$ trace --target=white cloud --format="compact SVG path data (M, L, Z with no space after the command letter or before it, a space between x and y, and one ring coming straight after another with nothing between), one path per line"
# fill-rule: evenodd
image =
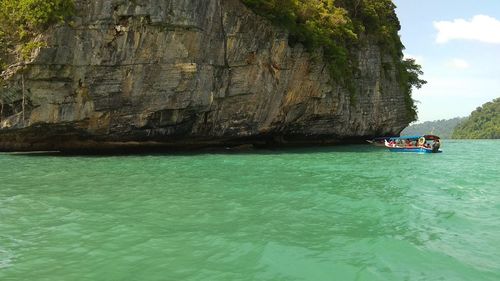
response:
M449 64L451 67L455 69L462 70L469 68L470 66L468 62L462 59L456 58L455 58L451 60Z
M492 17L485 15L475 15L471 20L460 19L456 19L452 21L442 21L434 22L434 26L438 31L436 42L441 44L446 43L452 40L471 40L483 42L485 43L500 44L500 21Z

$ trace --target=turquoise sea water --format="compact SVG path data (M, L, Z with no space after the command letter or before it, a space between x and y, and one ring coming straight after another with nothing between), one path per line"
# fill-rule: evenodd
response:
M204 280L500 280L500 141L448 141L443 144L444 153L431 155L399 154L368 146L361 146L239 153L97 157L65 157L45 155L36 156L0 154L0 280L107 280Z

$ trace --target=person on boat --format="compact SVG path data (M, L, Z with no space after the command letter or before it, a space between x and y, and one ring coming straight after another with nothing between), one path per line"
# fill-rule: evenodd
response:
M399 138L396 142L396 146L399 147L405 146L403 144L403 141L400 139Z
M411 147L412 145L411 141L407 139L406 141L406 145L407 147Z
M440 148L440 143L439 139L435 139L437 140L434 140L432 147L433 152L438 152Z

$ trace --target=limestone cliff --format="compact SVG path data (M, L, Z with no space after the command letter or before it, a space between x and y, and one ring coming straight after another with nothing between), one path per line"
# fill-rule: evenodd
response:
M394 70L384 71L383 65L395 65L391 57L383 54L381 47L367 36L356 52L359 64L355 82L357 98L352 101L349 91L333 80L320 53L312 54L299 45L290 47L286 32L251 12L239 0L77 0L78 14L71 25L53 27L44 34L47 46L38 50L32 61L23 66L12 66L2 74L5 82L0 91L1 110L0 150L102 149L122 147L181 147L250 144L306 144L329 143L360 139L366 136L399 133L408 123L405 99Z

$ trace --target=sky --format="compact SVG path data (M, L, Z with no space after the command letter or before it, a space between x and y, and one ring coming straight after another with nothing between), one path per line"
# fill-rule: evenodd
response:
M404 56L414 58L422 65L424 73L423 79L429 82L421 89L414 89L413 98L418 101L419 117L417 123L435 120L467 116L479 106L500 96L500 0L394 0L402 27L400 34L406 48Z

